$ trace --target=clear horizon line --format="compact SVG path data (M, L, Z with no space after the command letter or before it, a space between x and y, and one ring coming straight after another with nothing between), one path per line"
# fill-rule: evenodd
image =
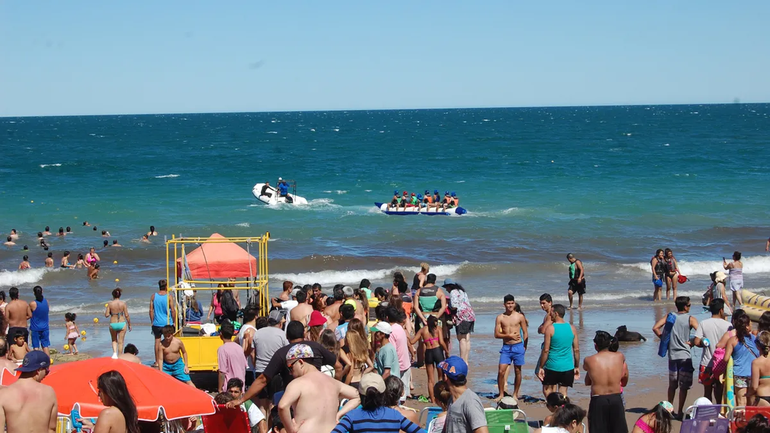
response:
M135 112L96 114L59 114L37 115L0 115L0 119L15 118L56 117L80 117L103 116L141 116L164 115L188 115L211 114L253 114L276 113L289 113L304 112L308 113L323 112L350 112L373 111L414 111L447 110L486 109L518 109L541 108L581 108L604 107L634 107L657 106L677 106L730 105L758 105L770 103L770 101L758 102L745 102L736 101L732 102L712 102L690 103L638 103L618 104L614 103L583 105L541 105L519 106L488 106L444 107L396 108L368 108L346 109L315 109L301 110L297 109L253 111L213 111L191 112L147 112L143 113Z

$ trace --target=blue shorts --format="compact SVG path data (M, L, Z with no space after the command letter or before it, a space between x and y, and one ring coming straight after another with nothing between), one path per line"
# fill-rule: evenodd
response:
M46 329L41 331L35 331L33 330L29 332L31 337L32 349L40 347L45 348L50 347L49 335L49 331L50 330Z
M163 364L163 372L164 372L181 381L185 383L191 381L190 377L185 371L185 366L182 358L181 357L175 362L170 364L164 361Z
M525 350L523 342L513 344L504 344L500 351L500 356L499 365L508 365L512 364L515 366L520 366L524 365L525 361Z

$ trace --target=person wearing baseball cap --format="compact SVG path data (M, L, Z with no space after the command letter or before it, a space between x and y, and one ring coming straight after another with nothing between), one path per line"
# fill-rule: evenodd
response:
M359 390L361 407L353 409L345 414L334 428L331 433L373 433L377 432L388 433L397 433L401 431L409 433L425 433L419 426L406 418L396 410L387 406L385 382L381 376L375 373L365 373L359 383ZM340 413L345 413L348 406L347 403Z
M396 349L394 345L390 343L389 339L392 332L392 328L390 324L385 321L381 321L375 325L374 340L379 347L376 353L374 362L376 371L384 378L393 375L400 378L400 366Z
M450 404L447 411L444 433L464 433L468 432L481 433L488 433L486 418L483 405L478 395L467 387L468 364L459 356L451 356L437 365L444 374L444 379L449 388L451 396Z
M34 431L34 432L51 431L55 430L57 419L57 400L54 390L50 386L39 383L48 375L50 364L50 357L41 351L32 351L25 355L21 365L16 370L19 380L8 386L0 388L0 410L4 415L4 421L0 426L10 433ZM26 400L27 404L19 404ZM30 396L35 396L32 400Z
M278 410L279 416L284 426L302 426L301 430L309 432L324 432L331 431L337 423L337 416L339 407L338 402L343 399L351 400L341 409L346 412L359 405L358 391L354 388L320 372L316 366L311 362L316 356L311 346L303 343L292 345L285 356L286 363L294 379L288 385L278 404Z

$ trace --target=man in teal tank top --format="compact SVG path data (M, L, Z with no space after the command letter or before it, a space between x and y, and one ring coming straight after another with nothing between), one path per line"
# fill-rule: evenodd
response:
M564 321L566 309L562 304L556 304L551 307L551 316L553 323L546 328L544 335L544 344L539 363L544 367L538 373L538 378L543 382L543 392L546 397L553 392L560 392L566 396L568 387L572 387L575 380L579 380L580 376L579 364L580 360L579 345L576 330L574 326Z
M176 312L169 300L167 289L167 281L164 279L158 281L159 291L151 297L149 314L152 326L151 330L155 340L155 354L156 362L153 366L159 369L162 365L162 355L161 344L162 328L167 325L173 325L176 320Z

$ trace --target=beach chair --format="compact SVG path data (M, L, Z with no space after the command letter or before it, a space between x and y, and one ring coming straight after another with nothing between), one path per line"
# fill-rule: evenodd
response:
M57 418L56 433L69 433L74 429L72 425L71 421L69 417L65 417L59 416Z
M487 426L489 433L528 433L529 429L525 412L519 409L501 409L485 408L485 413L487 422Z
M212 415L202 416L204 432L208 433L250 433L251 431L249 423L248 414L241 408L230 409L223 405L216 405L217 412Z
M419 426L426 426L426 429L430 423L437 415L444 411L439 407L426 407L421 410L419 414L418 421Z
M757 407L755 406L738 406L733 409L731 413L731 425L734 431L735 431L746 426L747 422L754 416L759 414L764 416L770 420L770 406Z
M730 428L730 408L726 405L703 405L701 406L692 406L687 408L684 413L685 418L682 422L680 433L728 433ZM728 416L721 415L721 411L726 407Z

